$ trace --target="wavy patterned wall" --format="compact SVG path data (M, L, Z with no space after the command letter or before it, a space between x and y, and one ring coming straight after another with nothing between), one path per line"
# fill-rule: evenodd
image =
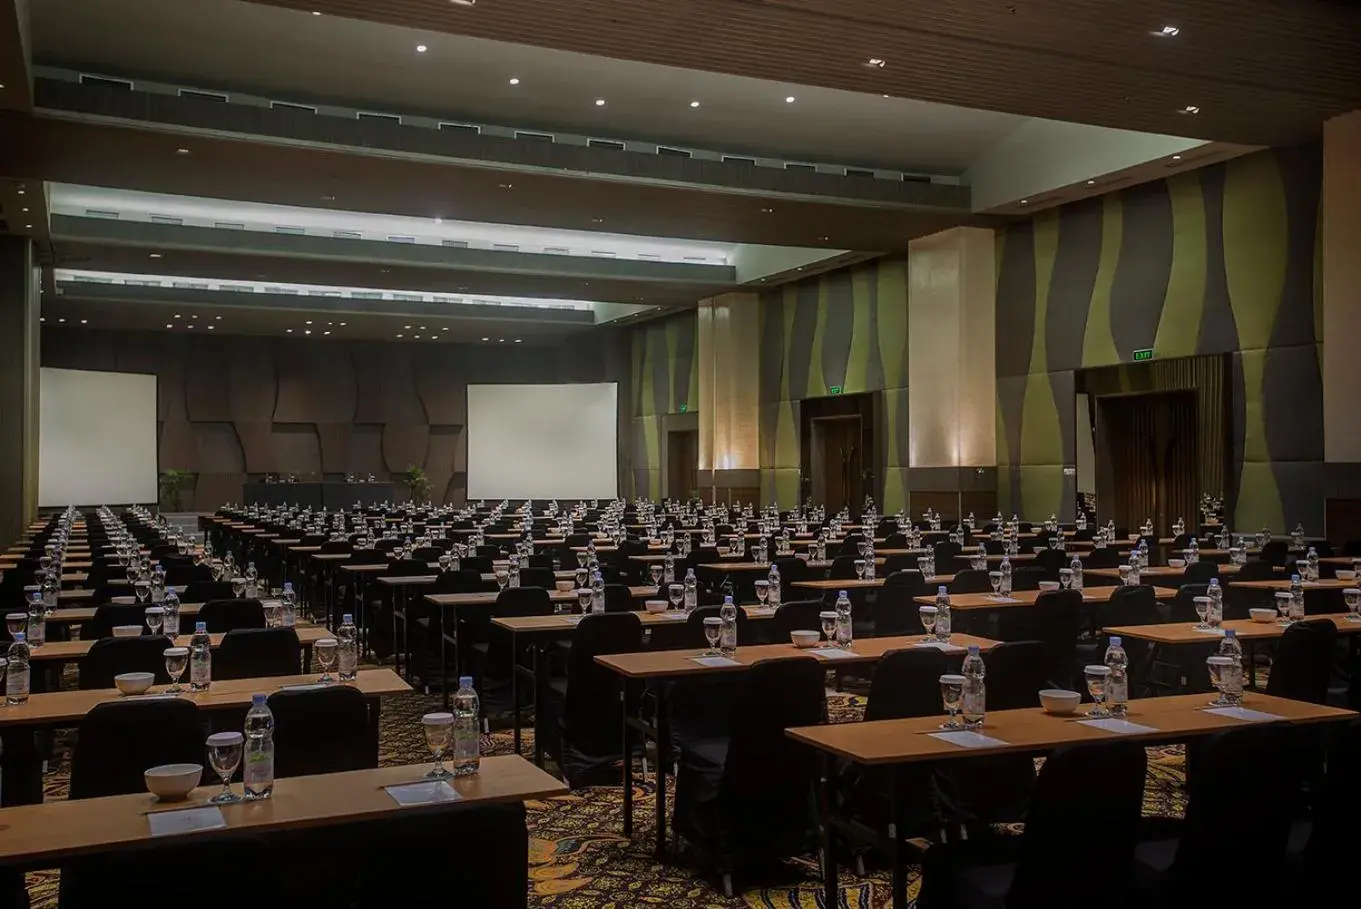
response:
M158 375L159 467L198 471L199 480L189 508L209 511L228 501L240 501L242 485L248 474L279 473L389 476L414 464L427 470L435 500L462 502L466 491L466 386L471 383L621 382L620 398L627 401L629 377L618 342L624 334L606 331L560 345L509 349L479 345L405 344L376 341L296 341L292 339L44 329L42 341L43 366L151 373ZM620 426L620 472L627 478L626 427Z
M665 415L680 413L683 404L690 413L697 412L699 397L699 371L696 315L692 310L666 318L652 321L632 330L630 334L630 375L631 397L629 433L632 469L628 477L632 481L631 495L660 499L663 494L666 437L663 424Z
M760 372L761 501L766 504L774 497L785 507L798 501L800 457L798 401L828 395L830 386L841 386L845 394L883 390L884 427L880 463L885 465L884 507L895 511L906 501L902 478L908 465L907 380L907 258L887 258L788 284L760 296L761 333Z
M1043 213L998 232L997 349L999 503L1029 516L1071 512L1075 485L1062 469L1075 464L1074 372L1079 369L1131 361L1134 350L1152 348L1157 359L1221 353L1231 354L1231 474L1226 491L1236 496L1234 524L1244 527L1322 526L1322 429L1321 336L1315 279L1322 148L1311 145L1266 151Z

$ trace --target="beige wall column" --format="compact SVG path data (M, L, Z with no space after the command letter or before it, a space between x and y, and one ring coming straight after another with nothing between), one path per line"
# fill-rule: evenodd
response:
M995 247L992 229L956 228L910 242L908 257L908 465L905 479L909 512L916 514L930 506L950 518L970 511L991 513L996 493Z
M759 494L759 435L758 426L760 324L758 294L732 293L700 301L697 311L697 335L699 382L699 485L716 501L757 501Z

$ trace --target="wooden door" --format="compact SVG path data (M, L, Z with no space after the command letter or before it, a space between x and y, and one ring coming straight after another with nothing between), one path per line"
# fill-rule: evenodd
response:
M829 513L836 513L845 506L854 514L858 514L863 500L863 443L860 417L837 417L814 420L814 441L816 446L813 483L815 500L826 506Z
M675 499L686 499L698 490L698 430L687 430L685 431L672 431L667 434L667 483L665 493L667 497Z

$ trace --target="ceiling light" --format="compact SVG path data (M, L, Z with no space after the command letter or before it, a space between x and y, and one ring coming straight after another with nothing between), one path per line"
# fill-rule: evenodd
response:
M790 95L785 98L785 103L794 103L796 100L795 96Z
M180 319L182 318L181 314L177 314L172 315L174 319Z
M604 219L602 218L593 218L591 223L599 224L603 223Z
M416 334L415 336L414 334L414 338L419 340L422 336L420 334Z
M1090 179L1086 181L1086 185L1091 186L1091 185L1095 185L1095 180Z
M888 94L882 94L881 98L888 99L892 96Z
M328 330L324 330L322 334L328 336L332 333Z
M416 51L419 53L424 53L428 50L427 46L423 44L416 45Z
M513 184L509 183L500 183L497 187L504 189L509 189L513 188Z
M505 339L503 338L498 338L498 343L503 343Z
M66 319L63 317L58 319L59 324L60 323L65 323Z
M333 195L325 195L321 197L323 201L335 201L336 197Z
M1027 205L1029 200L1025 199L1021 199L1019 203L1019 204L1023 205Z
M186 327L188 329L192 329L194 326L191 324L186 324L185 328Z
M345 322L340 322L339 325L341 327L345 327L347 323Z
M45 317L40 317L40 322L45 322Z
M866 62L866 66L874 68L884 68L886 65L886 61L881 58L871 57Z
M151 253L148 258L157 259L162 258L162 254L158 253Z
M599 107L603 107L606 103L605 99L601 98L602 99L596 99L595 106Z
M514 338L514 343L521 343L521 340L523 339L516 338L515 340Z
M323 14L319 11L312 11L311 15L316 16L320 16Z
M831 239L827 236L822 236L817 239L821 242L827 242Z
M313 320L306 320L304 325L309 325L313 324Z
M29 211L30 210L26 207L22 208L22 210L23 213L28 213Z
M215 326L211 324L207 325L207 330L214 330Z
M175 153L179 155L187 155L191 153L190 149L183 147L177 148Z
M520 84L520 78L511 78L508 83L513 86Z
M1184 114L1194 115L1200 113L1200 107L1193 105L1186 105L1180 112Z
M404 337L404 335L400 333L399 333L395 336L400 339Z
M293 329L289 328L290 329L286 329L286 333L293 333Z
M434 222L437 226L442 224L442 218L438 217L436 217L435 219L434 217Z
M217 320L221 320L222 318L221 314L214 317Z
M22 187L17 190L17 194L20 195L25 195L25 191Z
M691 101L689 105L692 109L700 107L700 102L696 100L697 101Z
M774 209L769 207L763 207L761 210L762 213L773 213Z
M34 227L30 224L26 225L25 224L25 229L30 230Z
M310 329L305 329L304 332L305 335L309 335L312 333Z
M1179 154L1175 154L1171 156L1171 161L1180 161L1182 156Z
M423 331L427 330L426 326L419 326L420 330Z
M1162 37L1173 37L1179 35L1180 28L1172 25L1166 25L1162 27L1160 31L1153 33L1157 36Z
M200 317L196 314L192 314L190 318L193 320L196 320Z
M174 326L170 323L166 323L165 327L168 329L174 328L172 327Z
M471 7L475 5L476 0L451 0L449 1L455 5L458 5L467 7Z
M441 331L448 331L448 327L446 326L441 328Z
M86 319L81 319L79 324L85 325L83 324L88 324L88 320Z
M404 329L409 330L413 327L410 325L406 325L405 324Z

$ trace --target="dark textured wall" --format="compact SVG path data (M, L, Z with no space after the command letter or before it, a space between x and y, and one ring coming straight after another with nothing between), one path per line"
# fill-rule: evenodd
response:
M660 500L665 486L665 418L670 414L679 414L682 404L686 405L687 413L697 413L699 396L697 317L694 311L687 312L649 322L630 331L630 382L628 448L632 463L631 494Z
M998 407L999 500L1004 510L1034 516L1071 512L1075 484L1062 468L1075 466L1074 371L1130 361L1134 350L1151 347L1158 359L1228 353L1231 357L1230 475L1222 492L1235 499L1234 525L1245 529L1293 526L1298 521L1321 531L1323 454L1319 313L1316 282L1318 209L1321 189L1321 147L1312 145L1267 151L1048 211L999 232L996 340Z
M620 381L620 401L629 399L624 333L605 328L559 346L506 346L402 343L377 341L309 341L275 338L77 330L44 328L43 366L157 374L160 467L198 471L198 485L186 508L208 511L227 501L239 501L245 476L269 472L308 474L373 474L383 479L412 465L422 466L430 476L433 499L461 503L466 489L466 384ZM621 480L627 476L627 425L621 418Z

